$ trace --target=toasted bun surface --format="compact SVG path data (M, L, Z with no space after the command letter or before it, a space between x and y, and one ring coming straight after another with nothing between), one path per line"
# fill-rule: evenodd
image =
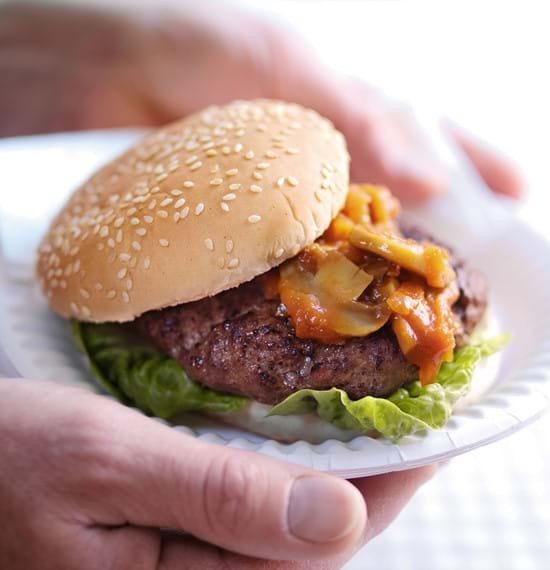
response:
M213 107L156 131L131 150L105 166L77 190L55 220L39 249L38 274L52 309L63 316L91 322L128 321L149 310L197 300L241 284L269 270L317 240L344 203L348 187L349 158L343 136L330 123L311 110L278 101L261 100L250 102L235 102L224 107Z

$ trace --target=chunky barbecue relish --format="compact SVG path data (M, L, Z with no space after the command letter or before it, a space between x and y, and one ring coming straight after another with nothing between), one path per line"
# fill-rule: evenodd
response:
M419 367L419 378L424 385L433 382L442 363L452 359L457 322L451 307L458 298L458 287L448 252L439 246L406 239L401 236L395 222L400 209L398 200L385 188L366 185L351 185L345 207L318 241L281 266L275 286L299 337L315 339L327 343L342 342L345 338L370 335L390 321L401 349L407 359ZM269 280L269 288L274 291L273 280Z

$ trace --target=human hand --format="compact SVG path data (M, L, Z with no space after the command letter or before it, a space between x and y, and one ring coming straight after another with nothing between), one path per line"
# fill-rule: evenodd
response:
M405 201L419 200L441 193L447 185L447 173L439 162L404 125L388 99L364 83L344 77L324 67L299 38L253 15L224 5L206 2L175 7L163 2L138 10L133 6L117 13L89 9L32 5L0 8L0 43L3 47L0 62L0 136L38 132L130 125L157 125L191 113L211 103L222 103L238 98L272 97L302 103L329 117L346 136L352 157L352 176L355 180L386 184ZM514 197L521 196L523 181L511 164L488 146L457 127L446 123L444 130L465 152L486 182L495 192Z
M0 448L3 454L0 475L0 520L4 521L0 542L0 567L15 570L51 570L105 568L154 570L189 569L320 569L339 568L359 546L387 526L420 485L433 473L431 467L354 481L356 486L343 480L248 452L200 442L108 399L61 385L21 380L0 380ZM159 529L174 529L181 533L164 533Z

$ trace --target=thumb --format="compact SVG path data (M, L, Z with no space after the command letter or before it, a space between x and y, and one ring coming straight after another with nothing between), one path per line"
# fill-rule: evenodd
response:
M95 462L99 462L101 476L89 514L95 524L116 525L127 523L138 526L171 528L185 531L202 540L241 554L272 559L309 559L333 556L353 550L362 537L366 521L366 507L361 494L347 481L289 465L257 454L201 442L111 402L96 402L102 406L100 413L104 436L106 426L110 426L108 442Z

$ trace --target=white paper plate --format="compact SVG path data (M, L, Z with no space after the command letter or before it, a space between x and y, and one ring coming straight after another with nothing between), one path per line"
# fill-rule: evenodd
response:
M484 370L484 382L495 381L478 402L456 412L444 429L403 439L399 444L361 436L346 442L332 439L316 445L301 441L288 445L206 421L194 421L192 427L176 427L205 441L256 451L294 463L348 477L356 477L410 468L449 458L504 437L537 418L546 410L550 397L548 386L550 362L550 245L526 225L472 189L476 183L465 171L455 171L451 195L421 210L411 211L408 215L457 249L473 265L482 269L489 280L492 310L500 329L512 332L513 341L500 358ZM73 345L66 323L49 312L33 284L23 279L4 279L0 284L0 342L5 353L21 376L80 386L92 390L97 390ZM95 133L57 136L50 139L58 151L54 157L46 153L51 178L42 179L38 193L59 186L58 174L79 154L79 167L87 170L135 139L135 134ZM0 146L0 159L6 150L13 156L33 154L35 163L41 159L40 149L48 148L48 137L31 137L25 140L4 141ZM4 234L5 249L10 250L9 239L16 240L20 258L30 260L28 248L33 247L37 236L27 239L27 249L21 244L22 234ZM26 181L13 169L13 179L5 187L19 188L29 199L31 188L21 186ZM17 227L12 211L9 227ZM5 229L7 216L5 210L1 221ZM2 176L10 178L9 166Z

